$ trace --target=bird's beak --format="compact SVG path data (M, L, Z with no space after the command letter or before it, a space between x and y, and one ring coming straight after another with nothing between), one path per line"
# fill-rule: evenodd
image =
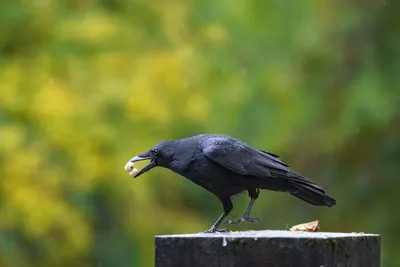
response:
M134 177L135 178L148 171L154 167L156 166L155 161L151 159L150 154L150 152L149 151L140 154L130 159L128 162L136 162L146 160L151 160L149 164L147 165L137 173Z

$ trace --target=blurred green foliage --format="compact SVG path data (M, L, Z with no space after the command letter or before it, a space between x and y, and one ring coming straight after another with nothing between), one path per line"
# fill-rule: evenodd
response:
M331 209L314 207L281 193L263 191L252 213L261 219L260 224L235 226L231 229L287 229L294 224L320 219L322 231L362 231L382 234L382 262L385 267L400 265L399 243L400 231L399 201L400 145L399 95L400 85L400 36L399 1L255 1L192 1L50 0L23 1L0 1L0 267L40 266L119 266L153 266L153 236L159 234L199 232L207 229L221 213L221 205L215 197L170 171L156 169L133 181L122 168L128 159L164 139L176 139L199 133L214 132L235 136L252 145L279 154L292 168L324 185L337 200L338 205ZM241 215L248 202L246 195L235 199L232 218Z

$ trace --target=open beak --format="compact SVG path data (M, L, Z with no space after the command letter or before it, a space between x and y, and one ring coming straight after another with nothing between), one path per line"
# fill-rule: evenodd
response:
M150 163L140 170L134 177L135 178L148 171L156 166L155 161L151 159L150 154L150 152L144 152L134 157L127 162L135 162L147 160L151 160Z

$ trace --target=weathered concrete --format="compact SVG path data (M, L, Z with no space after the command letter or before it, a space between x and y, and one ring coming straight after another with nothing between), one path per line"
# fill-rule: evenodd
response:
M355 267L380 267L380 235L351 233L305 232L277 231L247 231L245 232L238 232L207 234L168 235L155 237L155 267L258 267Z

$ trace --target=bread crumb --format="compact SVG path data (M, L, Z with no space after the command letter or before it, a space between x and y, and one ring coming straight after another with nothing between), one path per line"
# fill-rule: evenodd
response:
M296 225L291 228L290 227L290 231L303 231L312 232L316 232L319 230L320 224L319 220L315 220L315 221L310 222Z
M124 167L127 172L129 172L129 174L131 177L135 177L138 172L139 171L135 168L133 163L132 162L128 162L125 166L126 167Z

